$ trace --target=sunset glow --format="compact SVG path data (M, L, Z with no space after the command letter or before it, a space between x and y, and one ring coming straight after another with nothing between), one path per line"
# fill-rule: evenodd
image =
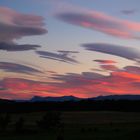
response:
M136 0L117 0L108 1L92 0L58 0L40 0L23 1L15 0L14 2L7 0L1 0L0 3L0 98L9 99L28 99L34 96L40 96L44 97L49 96L67 96L71 95L83 98L94 97L102 95L128 95L126 94L140 95L140 26L139 7L140 1Z

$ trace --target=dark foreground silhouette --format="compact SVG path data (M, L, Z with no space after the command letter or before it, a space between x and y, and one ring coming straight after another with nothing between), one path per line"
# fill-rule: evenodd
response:
M50 111L48 110L55 111L116 111L133 112L140 112L140 100L135 101L131 100L87 100L73 101L55 102L18 102L6 100L0 100L0 112L16 112L20 113L27 112L46 111Z
M63 112L55 111L44 111L46 112L18 113L1 113L0 116L0 139L3 140L14 140L18 139L23 140L32 139L36 140L40 139L44 140L92 140L96 139L101 140L135 140L140 139L140 113L130 112L117 112L95 111L61 111Z
M91 140L95 139L102 140L134 140L140 139L140 100L135 101L131 100L97 100L99 101L92 100L88 100L56 102L19 102L4 100L0 100L0 140L14 140L18 139L23 140L32 139L36 140L40 139L44 140Z

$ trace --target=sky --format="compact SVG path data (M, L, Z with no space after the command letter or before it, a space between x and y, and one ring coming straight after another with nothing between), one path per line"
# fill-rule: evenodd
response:
M11 1L7 0L0 0L0 98L5 99L29 99L35 96L40 96L44 97L49 96L70 96L70 95L83 98L87 98L99 96L114 95L125 95L129 94L138 95L140 94L140 16L140 0L58 0L15 0Z

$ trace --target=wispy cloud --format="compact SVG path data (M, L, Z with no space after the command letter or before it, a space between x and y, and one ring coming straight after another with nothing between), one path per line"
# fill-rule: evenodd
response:
M113 65L100 65L100 66L103 70L112 71L118 71L119 69L117 66Z
M115 71L111 70L113 71L108 75L104 75L92 72L83 72L79 74L78 73L74 73L58 74L55 73L49 77L55 81L49 82L45 81L47 82L36 81L19 78L6 78L0 81L0 85L4 90L0 90L0 93L1 97L4 97L17 99L30 98L35 95L42 96L58 96L69 95L73 95L81 97L90 97L102 95L125 94L139 94L140 88L140 82L139 67L138 67L129 66L122 69Z
M137 10L135 9L132 9L128 10L123 10L120 12L126 15L130 15L135 14Z
M89 44L83 44L82 47L83 47L87 50L92 51L99 52L112 55L122 57L127 59L136 61L140 60L140 51L139 49L129 48L131 47L117 45L104 43L93 43Z
M116 37L128 39L140 39L140 36L136 33L140 33L140 24L139 22L135 22L127 20L116 18L112 16L106 14L102 12L86 10L84 10L81 8L77 7L77 9L75 10L66 10L62 12L58 13L55 15L58 19L71 24L81 26L86 28L90 28L97 31L110 35Z
M75 53L79 53L76 51L64 51L60 50L62 51L58 51L58 53L56 53L45 51L36 51L36 53L40 55L40 57L49 59L53 60L58 61L69 63L80 63L78 61L68 55Z
M37 69L38 68L34 68L30 66L28 66L21 64L6 62L0 62L0 70L2 70L6 72L10 72L19 73L28 74L43 73L42 71Z
M114 71L110 73L111 74L107 76L95 73L87 72L85 72L81 74L74 74L74 73L63 75L56 75L55 74L54 79L58 79L64 81L61 83L51 83L49 84L55 86L55 88L51 90L53 91L62 93L60 92L62 91L67 94L75 94L80 95L86 97L86 96L89 97L101 95L120 94L139 94L140 87L136 86L136 82L138 86L138 82L140 85L140 75L127 71L123 71L119 70L121 71Z
M0 50L7 51L11 51L9 52L15 51L13 52L18 51L22 51L35 50L38 48L42 47L38 45L32 45L28 44L20 45L12 43L10 44L11 43L0 42Z

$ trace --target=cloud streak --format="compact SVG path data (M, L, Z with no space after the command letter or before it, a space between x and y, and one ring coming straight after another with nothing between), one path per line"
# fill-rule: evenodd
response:
M100 66L103 70L112 71L118 71L119 69L117 66L113 65L100 65Z
M137 61L140 60L140 50L138 49L136 49L124 46L110 44L104 43L93 43L89 44L83 44L82 47L83 47L87 50L92 51L99 52L112 55L117 56L131 60Z
M136 10L134 9L130 9L132 10L123 10L120 12L126 15L131 15L136 13Z
M36 49L42 47L38 45L32 45L28 44L20 45L12 43L11 44L9 43L0 42L0 50L12 52L19 51L23 51L36 50Z
M55 75L54 77L55 81L57 79L64 81L61 83L51 83L49 84L55 86L55 88L51 90L55 92L61 92L62 91L67 94L71 94L69 93L76 95L76 94L84 97L89 97L102 95L121 94L139 94L140 88L140 87L136 86L136 85L140 84L140 75L132 73L130 73L127 71L114 71L109 75L107 76L95 73L87 72L77 75L73 73L64 75Z
M111 60L102 60L96 59L98 60L92 60L99 63L100 64L113 64L118 62Z
M121 19L117 18L114 17L101 12L86 10L82 10L84 9L77 8L77 10L74 10L57 13L55 15L56 19L57 17L58 19L71 24L76 25L83 27L92 29L103 33L109 35L116 37L128 39L140 39L140 36L137 35L137 33L140 33L140 24L139 22L135 22Z
M17 73L30 74L41 73L43 72L37 69L29 66L28 66L20 64L7 62L0 62L0 70L2 70L6 72L12 72Z
M134 66L128 66L124 67L125 72L126 71L129 71L130 73L139 74L140 76L140 67Z
M67 63L80 63L78 61L71 57L69 55L73 53L77 53L79 52L71 51L58 51L58 53L56 53L45 51L36 51L36 52L40 57L53 60L58 61L64 62Z

